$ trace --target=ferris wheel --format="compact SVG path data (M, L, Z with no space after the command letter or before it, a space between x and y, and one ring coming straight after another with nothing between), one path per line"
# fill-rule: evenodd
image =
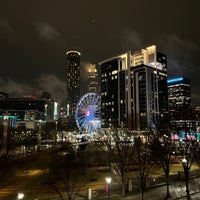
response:
M78 103L76 107L75 117L76 123L81 133L88 134L92 135L94 133L98 133L99 130L101 125L101 100L100 96L96 93L87 93L83 96L82 96Z

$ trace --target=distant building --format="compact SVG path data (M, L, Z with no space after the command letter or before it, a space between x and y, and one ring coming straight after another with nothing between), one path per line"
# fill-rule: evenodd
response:
M132 130L143 131L147 131L151 129L162 129L168 122L168 103L167 80L167 56L156 51L156 46L152 46L133 52L129 51L125 53L108 59L99 63L101 72L101 81L102 121L102 127L107 128L111 126L120 127L126 127Z
M191 84L189 79L184 77L175 77L177 78L172 78L167 80L168 86L168 100L169 104L170 122L173 129L194 129L195 124L194 120L192 116L191 95Z
M57 102L51 98L49 99L39 97L39 98L32 96L33 97L28 96L30 97L16 98L6 98L0 99L0 116L7 115L9 116L9 118L15 119L17 124L23 124L23 126L30 125L31 127L29 128L34 128L34 126L29 124L33 124L35 123L30 123L30 121L35 122L39 121L43 121L47 122L50 121L54 121L58 119L58 113Z
M7 93L1 92L0 93L0 99L8 98L9 95Z
M90 64L88 67L87 72L88 78L87 83L88 81L87 88L87 92L96 92L94 93L98 92L98 75L96 65Z
M195 120L199 122L200 122L200 105L193 105L192 108L192 115Z
M199 134L200 132L200 105L193 105L192 108L192 119L194 119L196 124L196 129L198 132Z
M169 104L170 118L171 120L175 120L190 119L191 115L191 84L189 79L184 77L178 77L176 78L168 79L167 84L168 82L168 98Z
M81 54L77 51L68 51L66 54L67 58L66 69L66 116L70 118L74 118L75 114L76 106L80 98L80 58Z

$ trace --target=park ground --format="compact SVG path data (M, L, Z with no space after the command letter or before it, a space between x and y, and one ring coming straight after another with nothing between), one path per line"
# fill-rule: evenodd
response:
M49 157L50 151L35 153L27 158L27 157L15 160L15 167L8 172L0 182L0 200L16 200L19 193L24 193L24 200L54 200L59 199L57 193L49 186L44 178L43 174L41 169L47 168ZM92 199L108 199L107 194L105 178L108 174L108 170L104 167L90 168L94 172L92 178L88 179L87 183L82 189L78 199L87 199L88 189L90 188L92 192ZM145 193L146 199L151 200L163 200L166 192L166 186L158 183L154 185L151 189L148 189ZM119 195L121 191L119 186L120 182L119 177L115 174L113 177L112 188L110 198L115 200L123 198ZM177 164L178 165L174 165L170 173L178 178L178 172L182 171L182 166ZM134 191L129 193L122 199L139 199L139 193ZM184 182L175 182L176 185L180 184L184 185ZM178 199L177 197L172 197L173 200ZM174 184L169 187L174 187Z

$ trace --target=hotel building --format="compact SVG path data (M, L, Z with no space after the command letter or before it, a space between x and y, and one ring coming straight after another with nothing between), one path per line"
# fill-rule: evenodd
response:
M70 118L74 118L76 107L77 104L80 98L80 58L81 54L77 51L68 51L66 54L67 58L66 69L66 116Z

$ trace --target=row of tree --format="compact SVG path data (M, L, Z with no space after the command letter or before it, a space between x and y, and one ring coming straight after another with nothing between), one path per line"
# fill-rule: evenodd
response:
M103 164L108 164L110 173L115 171L121 179L122 191L122 196L126 195L127 176L128 172L135 170L137 171L137 178L142 200L144 199L144 193L153 171L161 165L165 176L166 188L166 198L170 197L169 184L170 186L170 171L173 163L178 160L182 164L185 177L187 199L190 199L189 180L189 172L194 162L200 165L200 148L199 143L195 141L175 142L167 137L159 137L146 133L146 135L132 135L125 129L113 129L97 136L95 142L93 142L99 150L99 151L105 153L101 155L107 155L107 162ZM61 185L65 186L64 187L65 194L69 200L75 199L82 187L86 184L89 177L93 177L91 171L87 171L88 163L87 159L89 158L85 151L85 146L78 149L74 148L73 144L65 143L62 149L54 149L51 154L51 159L48 168L42 169L44 174L48 181L47 182L58 192L60 199L64 199ZM9 145L13 145L12 148L16 145L25 145L36 144L37 136L37 131L19 129L15 130L13 129L8 131L9 137ZM61 152L63 151L68 153L63 154ZM100 156L97 156L100 160Z
M195 141L175 142L167 137L158 138L155 135L137 136L132 137L125 129L115 129L100 135L93 144L101 153L101 155L107 155L107 160L104 164L109 166L109 172L112 176L113 171L118 174L121 180L122 192L122 196L125 196L127 187L127 180L129 172L136 171L137 177L132 177L133 179L137 179L138 186L140 190L141 198L143 200L145 191L147 184L151 181L151 176L155 170L162 168L165 177L166 189L166 199L170 197L170 192L169 188L170 184L170 171L173 164L178 161L183 167L185 178L186 193L187 199L190 199L189 180L189 173L193 163L200 164L200 148L199 143ZM87 170L89 166L89 157L91 157L86 150L88 148L79 148L77 149L73 148L73 144L65 144L65 154L60 154L61 151L57 149L52 155L50 164L48 169L44 169L43 172L48 179L48 183L57 191L61 199L67 198L70 200L75 199L79 193L81 189L93 175L91 170ZM60 184L64 186L65 194L61 190ZM93 164L98 165L96 159ZM95 155L100 159L100 156Z
M134 139L129 139L130 134L125 130L120 129L116 129L108 132L107 139L102 140L98 140L97 143L100 149L105 150L104 146L107 146L107 152L109 155L111 165L121 178L122 186L122 195L125 196L126 176L126 171L132 167L137 166L138 177L139 183L139 187L141 194L141 199L144 200L144 192L151 176L151 173L156 170L157 167L162 166L163 171L165 176L166 188L166 198L170 198L169 184L170 186L170 171L173 164L178 161L183 167L185 177L186 189L186 193L187 199L190 199L189 186L189 174L191 167L194 162L199 164L200 160L200 144L196 141L188 141L176 142L172 140L167 136L159 137L152 135L147 134L145 137L138 136L134 136Z

